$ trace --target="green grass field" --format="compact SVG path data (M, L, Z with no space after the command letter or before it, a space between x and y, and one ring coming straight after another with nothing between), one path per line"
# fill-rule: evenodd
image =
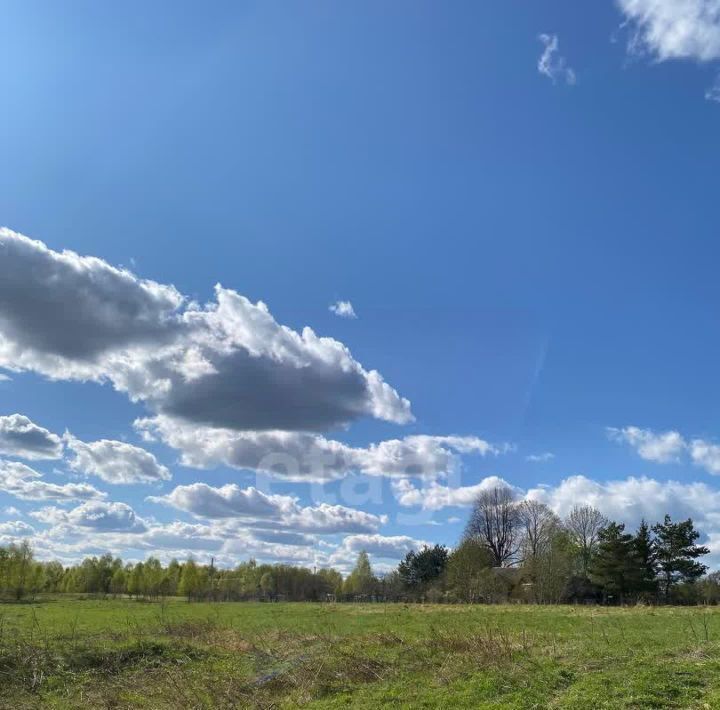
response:
M0 708L287 708L305 705L317 708L358 707L493 708L720 708L720 610L693 608L638 608L616 609L589 607L348 605L226 603L145 603L128 600L89 600L65 598L25 604L0 604Z

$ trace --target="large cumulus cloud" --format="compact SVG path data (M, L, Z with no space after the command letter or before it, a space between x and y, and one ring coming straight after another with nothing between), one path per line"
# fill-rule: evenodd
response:
M70 251L56 252L38 242L3 228L0 232L0 353L5 363L11 366L21 362L53 373L64 360L81 368L96 363L103 353L134 344L163 342L177 327L177 311L183 299L173 287L139 279L128 271L115 268L100 259L80 256Z
M94 257L83 257L69 251L59 252L4 228L0 232L0 366L13 370L33 370L51 377L108 380L134 400L146 402L152 409L194 423L239 430L322 431L366 415L398 423L411 421L410 403L389 386L378 372L364 369L341 342L316 335L309 327L299 333L276 322L263 302L253 303L233 290L216 285L214 301L203 306L187 301L174 287L145 280Z

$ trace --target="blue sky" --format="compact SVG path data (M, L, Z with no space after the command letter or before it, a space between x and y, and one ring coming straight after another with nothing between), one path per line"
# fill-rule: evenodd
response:
M0 223L10 229L0 239L0 400L0 542L30 534L40 554L69 560L107 549L137 559L149 554L215 556L225 564L250 557L346 566L363 546L385 568L419 540L455 544L467 515L467 499L493 475L565 512L574 503L590 502L633 525L641 516L692 515L720 549L720 383L716 375L720 344L716 176L719 158L720 1L608 0L596 3L438 2L186 3L4 3L2 10ZM339 458L326 484L256 473L262 457L318 448ZM349 300L357 318L338 317L328 306ZM373 389L372 370L392 389L389 401ZM392 469L419 460L426 476ZM268 322L259 327L257 301L267 304ZM226 308L217 308L216 283L227 293ZM304 327L334 342L304 338ZM194 384L213 381L210 396Z

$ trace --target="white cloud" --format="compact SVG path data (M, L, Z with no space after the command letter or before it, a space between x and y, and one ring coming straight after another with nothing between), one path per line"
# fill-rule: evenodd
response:
M635 449L642 459L660 463L666 463L679 460L679 456L685 451L686 444L682 436L677 431L670 431L659 433L633 426L629 426L621 429L608 427L607 432L610 439L619 442L628 444Z
M522 495L521 491L497 476L491 476L474 485L454 487L446 486L434 481L423 487L415 487L408 479L401 479L393 482L392 486L397 502L404 507L413 507L418 506L425 510L437 510L448 507L461 507L470 506L481 492L500 486L507 487L515 491L518 496Z
M394 482L394 491L400 505L431 510L457 506L469 507L478 493L499 485L508 485L519 499L538 500L547 504L561 516L567 515L575 505L593 505L610 518L634 527L644 518L652 524L660 520L667 513L678 519L692 517L704 533L709 534L716 530L720 533L720 491L702 483L682 483L675 481L660 481L646 477L604 481L596 481L581 475L566 478L554 486L538 486L525 491L495 476L489 477L472 486L450 488L433 484L426 488L415 488L406 480Z
M253 303L235 291L216 285L214 301L203 306L186 300L174 287L140 279L130 272L114 268L102 260L67 251L60 253L4 228L0 232L0 366L10 370L32 370L57 379L109 380L134 401L143 401L153 409L197 424L239 430L328 430L366 415L398 423L413 421L409 402L391 388L377 371L364 369L342 343L305 328L299 333L276 322L263 302Z
M296 504L293 497L264 493L253 487L243 489L236 484L229 484L219 487L214 487L204 483L199 482L187 485L178 486L170 493L164 496L152 496L147 499L153 502L164 504L204 518L251 517L278 517L294 508Z
M181 461L184 465L199 468L206 468L222 465L274 474L293 480L325 480L340 477L353 470L370 475L402 476L411 475L428 477L451 472L457 469L459 462L458 454L499 455L509 450L507 445L497 446L477 437L445 436L414 436L385 441L362 448L352 447L337 441L313 434L280 431L244 432L190 425L173 418L160 416L136 420L135 427L148 439L158 438L166 444L182 452Z
M0 454L15 456L29 460L56 459L62 457L63 445L61 437L34 423L28 417L18 414L0 416Z
M133 344L162 342L178 327L177 310L182 303L182 297L173 287L139 279L127 271L115 268L100 259L79 256L70 250L59 253L51 250L43 244L3 228L0 232L0 282L4 283L0 297L0 360L7 369L34 369L62 378L62 364L66 365L78 374L83 371L89 376L102 376L93 369L102 353Z
M269 543L276 543L282 545L305 546L313 545L317 542L315 537L302 533L284 530L278 530L252 529L251 533L254 540Z
M33 469L21 463L0 460L0 490L20 499L39 501L43 500L70 501L98 499L106 498L106 494L88 484L80 483L55 484L43 480L42 475Z
M538 454L531 454L526 457L526 461L531 462L537 463L548 462L554 459L555 455L550 452L545 452Z
M108 483L117 484L149 483L170 480L171 476L167 468L159 463L154 455L143 449L123 442L111 440L101 440L87 443L68 435L65 442L74 455L70 462L71 469L87 475L96 475Z
M720 543L720 491L702 482L684 483L676 481L660 481L647 477L631 477L616 480L596 481L581 475L576 475L564 479L555 485L534 487L526 491L511 486L518 499L538 500L548 505L563 518L577 505L590 505L598 509L609 518L624 523L632 530L644 519L651 524L660 521L667 512L676 520L692 517L701 533ZM394 486L400 505L415 506L428 510L436 510L444 507L461 506L469 507L478 492L499 485L511 485L494 475L485 479L476 485L451 489L434 485L424 489L416 489L406 481L397 481ZM720 546L712 547L713 553L720 556Z
M59 525L67 520L67 511L64 510L55 506L47 506L37 510L29 511L29 516L38 521L45 524L55 525Z
M88 475L95 475L110 483L138 483L170 480L171 476L167 468L159 463L154 455L139 447L115 440L101 440L93 442L83 442L68 433L63 438L39 426L21 414L0 416L0 454L15 456L29 460L62 459L65 445L73 454L68 463L72 469Z
M130 507L122 503L110 503L99 506L81 506L69 512L56 507L47 507L32 512L31 516L40 524L51 526L33 534L33 546L39 559L59 559L69 564L89 555L113 554L122 556L125 561L143 559L150 553L166 563L172 558L185 559L191 555L202 564L208 564L213 557L216 565L230 567L237 565L239 561L251 558L267 562L328 566L328 551L312 536L296 531L248 527L245 523L230 524L226 521L214 521L199 523L180 522L160 523L140 519ZM335 549L335 544L327 544L326 548Z
M134 510L127 504L120 502L88 501L68 511L59 508L49 507L31 513L32 517L41 522L57 525L65 525L101 533L119 532L126 533L141 533L147 530L145 522L135 514Z
M376 515L359 510L339 505L332 505L325 503L321 503L315 506L307 507L299 507L293 512L286 516L282 523L290 528L302 531L323 534L331 534L343 532L361 532L375 530L381 525L387 522L387 515Z
M223 547L223 552L232 560L252 558L276 564L289 564L310 567L320 567L327 566L327 556L308 546L281 544L255 539L251 537L243 538L239 537L226 541Z
M651 430L631 426L621 429L609 427L607 431L610 439L622 443L626 443L633 447L643 459L659 463L673 463L680 462L683 456L687 454L694 465L704 468L711 475L720 475L720 445L698 438L687 441L678 431L671 431L659 433Z
M126 556L128 550L141 550L154 553L159 550L182 550L186 552L197 550L217 551L222 548L224 542L222 533L207 525L175 521L165 524L151 523L140 518L130 506L124 503L115 502L96 505L83 505L69 511L56 507L50 506L31 512L30 516L40 523L52 526L36 534L39 547L67 553L75 549L78 555L93 554L90 550L107 551ZM88 536L88 529L92 529L93 537Z
M676 481L660 481L646 477L615 480L599 482L579 475L567 478L555 486L531 489L527 493L528 498L546 503L561 516L567 515L573 506L586 504L594 506L609 518L626 524L629 530L634 530L643 518L651 525L661 520L666 513L676 520L692 518L704 541L711 549L711 559L703 562L717 565L720 560L720 491L702 482L684 483Z
M340 300L329 306L329 310L336 315L343 318L352 319L356 319L357 316L352 304L350 301L342 301Z
M699 61L712 61L720 58L720 0L615 0L633 31L630 47L631 52L644 52L650 54L660 61L675 59L691 59Z
M538 72L551 79L554 83L560 80L564 81L567 85L574 85L577 80L575 72L567 63L566 59L559 54L559 41L557 35L544 33L539 35L539 39L544 48L542 53L538 61Z
M461 454L498 455L507 452L507 446L495 446L484 440L476 437L415 435L393 440L389 440L374 444L364 449L351 449L349 457L357 470L370 475L406 475L431 476L450 473L456 470L459 461L454 452Z
M402 560L408 552L420 549L429 542L403 535L391 536L359 534L346 536L338 547L328 556L328 563L345 573L349 572L355 564L357 556L361 551L367 552L371 557L376 572L389 568L377 566L375 559L388 560Z
M22 521L17 520L15 521L11 521L0 523L0 539L11 537L28 536L35 533L35 528L32 526Z
M223 548L224 540L211 526L194 524L175 521L169 524L159 525L150 525L145 523L146 531L139 535L132 533L132 539L117 541L122 543L120 547L132 546L150 551L163 550L195 550L218 551Z
M321 534L333 534L341 532L371 532L377 530L388 518L347 507L322 503L318 505L305 507L300 505L295 497L265 493L253 487L241 488L236 484L227 484L218 488L199 482L188 485L179 486L165 496L148 497L149 501L166 505L202 518L213 519L234 519L257 522L257 527L267 527L266 522L273 521L279 527L301 532L309 532Z
M702 467L710 473L716 475L720 475L720 446L700 439L695 439L690 442L689 448L691 459L697 465Z
M269 496L271 503L254 505L267 517L220 517L194 523L176 521L161 524L139 518L128 505L121 503L87 503L69 511L52 506L30 513L38 523L52 527L33 533L33 544L40 559L59 558L68 562L107 552L129 558L157 554L167 562L171 557L182 559L190 554L207 563L212 554L218 565L233 566L240 560L252 557L261 561L294 563L321 567L332 565L346 573L352 569L358 553L364 549L371 555L376 572L389 567L379 560L400 560L410 549L419 549L426 541L403 535L380 536L373 528L381 521L377 520L365 530L350 530L339 545L313 537L349 530L347 525L327 525L315 511L331 511L335 506L318 506L303 508L292 498L281 496L274 503L277 514L273 511L273 497ZM524 492L514 487L518 496L545 502L563 517L576 505L590 503L609 517L625 523L633 530L643 517L652 524L668 513L675 519L693 518L716 557L720 552L720 491L702 483L665 482L645 477L599 482L583 476L572 476L553 486L537 487ZM28 531L13 520L6 529L0 528L0 544L5 532L9 540ZM491 477L478 484L487 487L503 483L502 479ZM221 494L232 502L240 499L235 490ZM245 512L253 508L243 503ZM462 522L457 517L447 522Z
M707 89L705 93L705 98L710 101L720 103L720 76L717 76L712 86Z
M644 518L651 523L661 520L666 512L676 519L691 517L708 533L707 524L716 525L715 517L720 509L720 492L703 483L682 483L674 481L660 481L645 477L598 482L581 475L566 478L557 486L530 489L527 493L528 498L546 503L560 515L567 515L574 506L586 504L596 507L609 518L635 526Z
M12 380L12 378L8 375L0 372L0 382L8 382Z

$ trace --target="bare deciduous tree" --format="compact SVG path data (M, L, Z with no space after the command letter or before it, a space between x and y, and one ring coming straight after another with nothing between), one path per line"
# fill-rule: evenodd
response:
M588 570L591 558L598 541L598 534L608 522L601 512L589 505L574 507L568 516L565 523L572 540L578 546L580 554L581 572L584 577L588 577Z
M529 577L532 581L531 595L536 603L559 603L562 599L574 570L574 566L576 558L574 546L567 531L560 524L551 535L549 540L538 552L537 557L527 560L525 567Z
M523 548L523 556L526 561L534 560L548 549L554 536L561 527L561 522L558 516L546 505L538 501L526 500L518 505L519 519L524 533Z
M517 553L521 529L518 505L515 500L512 490L506 486L497 486L486 491L481 492L474 501L472 512L465 531L465 538L477 541L487 547L492 557L493 565L498 567L507 566L512 563Z

